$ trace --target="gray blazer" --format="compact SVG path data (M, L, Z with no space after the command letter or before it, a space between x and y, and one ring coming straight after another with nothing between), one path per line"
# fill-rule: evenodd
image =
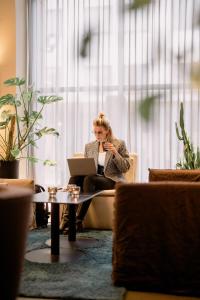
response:
M116 139L112 139L112 143L116 148L118 152L115 156L109 151L106 152L105 162L104 167L104 173L105 177L109 178L116 182L123 181L125 181L125 177L124 177L123 173L127 172L130 167L129 153L128 152L124 141ZM96 166L97 169L98 165L98 159L99 147L99 143L98 141L94 141L85 145L85 151L84 155L85 157L94 158Z

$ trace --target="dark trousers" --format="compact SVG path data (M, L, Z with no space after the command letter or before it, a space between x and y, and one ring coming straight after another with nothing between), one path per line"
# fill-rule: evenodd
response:
M90 175L86 175L88 176L74 176L70 178L69 183L70 184L75 184L81 187L81 191L85 193L96 192L94 191L114 189L113 188L115 187L115 182L109 178L104 177L106 176ZM83 221L84 218L87 212L89 207L92 200L92 199L81 204L78 208L78 214L77 218L82 221Z
M69 179L69 184L75 184L81 187L81 191L85 193L96 192L94 191L113 189L115 186L115 182L112 180L103 176L93 175L90 175L86 176L74 176ZM77 222L82 222L87 212L89 207L92 200L92 199L80 204L77 208ZM64 229L64 228L68 222L68 215L67 204L63 210L61 222L60 227L60 229Z

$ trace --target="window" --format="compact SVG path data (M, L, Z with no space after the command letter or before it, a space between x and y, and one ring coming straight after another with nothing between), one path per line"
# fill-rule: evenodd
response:
M147 180L147 168L174 168L178 160L182 155L182 146L177 139L175 129L175 123L179 118L179 110L180 102L184 101L186 125L188 132L195 145L199 144L199 114L200 110L199 95L199 89L191 89L190 71L192 63L199 63L200 53L200 30L198 22L200 7L200 0L154 0L152 4L142 9L130 12L127 8L131 1L119 0L29 0L30 81L44 94L55 93L63 96L64 101L47 110L44 119L49 121L50 126L57 128L60 132L60 137L57 141L49 138L40 143L37 153L39 157L52 158L58 161L57 167L49 170L38 164L36 170L38 181L44 184L62 184L66 182L67 176L66 158L77 152L84 151L84 144L94 138L91 134L92 121L97 115L99 111L104 111L111 122L115 135L126 141L129 151L138 153L139 161L139 180ZM157 96L151 118L151 122L147 123L138 112L138 107L143 99L153 95ZM80 55L83 35L90 30L92 34L92 41L88 48L88 55L84 60Z

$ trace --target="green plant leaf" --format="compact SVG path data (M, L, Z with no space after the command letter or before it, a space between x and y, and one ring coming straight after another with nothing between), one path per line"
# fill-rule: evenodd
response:
M29 120L32 122L37 119L39 120L43 118L41 113L40 113L36 111L32 111L30 115L29 116Z
M17 107L21 106L21 101L17 100L15 100L15 103Z
M91 31L86 32L83 36L81 46L80 53L81 57L85 58L86 57L88 56L89 46L91 42L92 36L92 35Z
M4 80L4 84L5 84L9 86L20 86L25 84L26 80L22 78L23 79L17 78L19 77L13 77L15 78L11 78L5 81Z
M180 124L180 127L183 128L184 128L184 113L183 104L181 101L180 107L181 105L180 110L180 122L179 120Z
M177 123L175 123L176 131L177 136L179 140L183 140L183 139L179 133L179 129Z
M46 166L54 166L58 163L56 161L50 160L46 160L42 163Z
M49 128L45 127L40 130L36 132L35 131L35 135L39 137L40 138L45 135L50 135L48 134L59 136L59 133L53 128Z
M10 110L6 110L2 111L1 115L1 119L2 121L0 123L0 129L5 129L8 125L10 121L14 115Z
M29 142L31 146L32 144L32 146L37 148L37 145L35 141L34 140L30 140Z
M15 105L15 99L13 95L11 94L7 94L1 97L0 98L0 108L5 105L13 105L11 106Z
M200 164L200 155L199 148L198 146L196 152L193 145L193 144L188 137L185 129L184 120L184 111L183 104L181 101L180 108L180 112L179 125L181 133L181 136L179 132L177 123L175 123L176 127L176 132L178 139L182 141L184 146L183 153L184 156L183 161L178 162L176 165L177 168L184 169L195 169L199 168Z
M19 148L16 146L11 150L11 152L12 156L16 158L19 156L20 152Z
M20 158L21 151L30 145L36 147L37 139L49 134L57 136L60 134L53 128L49 128L45 127L41 129L39 122L42 118L41 112L43 111L45 105L53 103L61 100L64 98L53 95L37 97L39 91L34 91L32 87L27 87L25 79L16 77L8 79L4 83L8 86L16 86L16 94L7 94L0 97L0 108L6 105L11 105L15 107L11 110L4 110L1 114L0 129L3 129L2 137L4 144L5 159L11 159ZM42 104L38 111L34 110L32 112L32 107L34 107L34 101ZM32 162L36 162L39 160L37 158L30 156L27 159ZM18 110L17 107L21 107ZM22 87L20 86L25 85Z
M23 91L22 94L23 98L25 102L30 102L31 101L33 96L35 96L35 93L32 91Z
M32 156L28 156L27 159L32 163L36 163L40 160L37 158Z
M44 104L42 105L48 104L59 101L63 100L63 99L62 97L54 96L42 96L38 97L37 101L42 104Z
M176 168L181 169L182 166L182 162L181 161L176 164Z
M40 120L41 118L42 120L42 114L36 111L32 111L29 115L27 111L24 111L24 113L23 117L21 117L18 119L22 122L24 122L30 125L31 124L35 122L35 120L37 120L36 122Z
M139 105L139 111L142 118L147 122L149 122L151 118L152 109L153 109L156 98L158 98L158 95L154 95L152 96L147 96L146 98L142 99Z
M147 5L148 5L153 1L151 0L133 0L133 2L129 5L129 9L132 10L134 10L142 8Z

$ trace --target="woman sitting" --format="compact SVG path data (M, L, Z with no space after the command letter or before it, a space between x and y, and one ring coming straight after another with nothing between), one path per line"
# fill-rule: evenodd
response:
M129 154L126 147L125 142L114 137L112 131L111 127L108 120L106 119L104 114L100 113L98 117L93 121L93 131L95 136L95 140L85 145L85 151L84 156L90 158L94 158L97 168L97 175L77 176L70 177L69 184L75 184L81 187L81 190L85 193L93 192L97 191L102 190L114 189L117 182L124 182L125 178L123 174L129 170L130 166ZM92 200L83 203L78 207L77 212L77 230L82 230L82 223L90 204ZM60 226L60 232L67 232L68 223L68 219L67 206L66 206L62 215L62 218Z

